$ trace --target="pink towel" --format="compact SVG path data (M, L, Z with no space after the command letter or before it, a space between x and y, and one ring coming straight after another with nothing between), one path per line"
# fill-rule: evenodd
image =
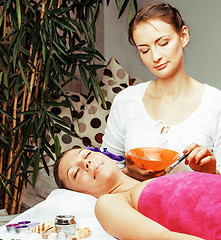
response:
M153 180L144 188L139 198L138 205L138 209L142 214L168 228L169 230L196 236L209 240L221 240L221 176L219 175L194 172L189 172L187 173L181 173L164 176Z

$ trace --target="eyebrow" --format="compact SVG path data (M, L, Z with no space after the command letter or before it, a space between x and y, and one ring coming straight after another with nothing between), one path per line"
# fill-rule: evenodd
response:
M155 40L155 44L156 43L162 39L162 38L166 38L170 36L168 35L164 35ZM150 46L147 44L139 44L137 47Z
M67 169L67 173L66 173L68 178L69 178L68 175L68 174L70 170L73 165L72 165ZM83 148L79 150L77 154L78 156L82 150L85 150Z

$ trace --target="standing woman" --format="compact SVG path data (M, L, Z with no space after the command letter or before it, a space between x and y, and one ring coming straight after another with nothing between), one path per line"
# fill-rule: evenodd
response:
M190 170L190 166L195 171L200 171L219 174L221 170L221 91L207 84L203 84L189 76L185 70L184 65L184 48L189 44L189 31L177 9L166 3L160 2L147 3L134 17L129 24L128 34L129 42L137 48L142 61L156 77L157 79L129 87L118 94L114 99L108 120L103 141L102 147L115 154L122 155L127 151L133 148L142 147L159 147L168 148L179 152L190 153L186 159L185 163L179 171ZM134 164L127 159L126 167L123 171L127 174L140 180L161 175L164 172L153 172L149 170L140 169ZM211 157L211 151L215 154Z

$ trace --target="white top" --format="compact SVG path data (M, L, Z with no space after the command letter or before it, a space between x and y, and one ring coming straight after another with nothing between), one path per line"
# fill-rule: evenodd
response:
M164 121L160 120L156 121L150 117L144 106L142 99L147 88L151 81L142 83L127 88L117 94L113 102L103 138L102 148L107 148L108 151L118 155L123 155L130 149L141 147L161 147L174 150L182 154L183 151L190 143L195 142L203 146L208 147L213 150L217 161L217 169L221 172L221 91L206 84L200 105L198 107L187 119L180 123L175 125L170 125L168 131L161 132L163 128L167 127Z

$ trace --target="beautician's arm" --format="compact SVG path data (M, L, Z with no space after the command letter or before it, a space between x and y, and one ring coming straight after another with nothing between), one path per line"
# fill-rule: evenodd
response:
M165 172L164 170L162 171L153 172L152 170L148 170L140 168L138 165L129 159L126 158L126 167L123 169L122 170L125 174L131 177L140 181L143 181L151 178L155 178L161 176L165 174Z
M124 195L120 194L112 194L108 195L105 195L98 199L95 209L95 213L98 220L106 232L107 232L118 239L123 240L168 240L197 240L201 239L201 238L179 233L172 232L167 229L161 225L157 223L146 217L133 208L131 206Z

